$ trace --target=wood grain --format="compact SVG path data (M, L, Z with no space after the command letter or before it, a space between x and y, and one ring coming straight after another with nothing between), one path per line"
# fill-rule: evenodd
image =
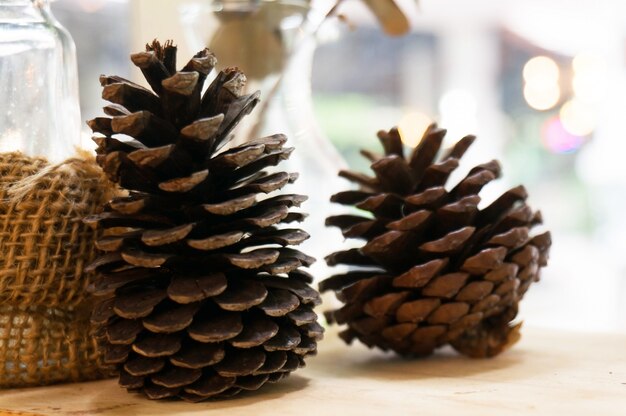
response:
M346 348L331 331L321 344L319 355L308 361L308 367L295 373L283 382L230 400L197 404L149 401L120 389L113 380L38 388L0 391L0 415L200 415L211 409L230 416L243 415L383 415L429 415L433 414L492 415L566 414L571 415L626 415L626 334L594 334L570 333L524 328L522 341L513 349L494 359L475 360L462 357L447 349L428 359L406 360L362 347Z

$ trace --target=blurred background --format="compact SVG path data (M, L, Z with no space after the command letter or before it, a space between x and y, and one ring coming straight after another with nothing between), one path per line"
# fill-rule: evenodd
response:
M99 74L116 74L138 80L139 71L131 67L128 55L154 38L177 40L180 57L189 56L204 44L226 49L217 56L242 60L256 55L270 66L255 67L253 62L243 62L252 86L260 88L268 104L265 120L249 127L249 131L289 131L300 151L292 166L302 173L304 191L323 195L304 208L313 213L306 227L311 234L321 236L312 248L318 259L332 250L333 242L342 245L341 236L323 229L323 218L328 212L342 212L340 207L325 208L326 194L348 185L335 179L336 170L345 165L365 172L369 164L359 156L359 148L378 150L376 131L398 125L406 146L415 146L428 124L435 121L448 130L447 145L470 133L479 137L456 176L461 176L475 164L498 158L504 166L504 177L484 190L481 195L485 204L510 187L523 182L529 192L531 206L542 210L546 226L554 233L550 264L522 304L520 317L530 326L626 332L626 163L620 159L626 148L626 3L622 0L419 0L397 1L408 20L409 32L401 36L389 36L364 1L346 0L327 18L330 1L266 1L265 25L258 28L251 23L234 26L241 14L226 13L209 0L57 0L52 7L57 18L72 34L77 45L82 116L86 120L101 114ZM258 44L244 50L231 33L257 40ZM330 273L320 264L314 271L321 279ZM85 127L85 144L91 135Z

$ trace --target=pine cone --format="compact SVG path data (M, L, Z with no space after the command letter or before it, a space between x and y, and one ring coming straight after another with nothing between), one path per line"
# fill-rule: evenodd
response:
M319 293L309 286L313 277L299 267L310 265L315 259L287 246L299 244L309 236L299 229L279 228L281 224L302 220L306 215L289 211L307 198L299 195L281 195L259 198L259 194L276 191L297 178L296 174L264 172L289 156L293 149L283 147L286 137L279 135L256 139L224 151L234 125L256 105L259 94L241 95L247 78L234 67L219 73L201 97L204 82L217 61L208 48L196 54L180 71L176 72L176 48L169 42L162 45L156 41L130 58L141 70L154 92L116 76L102 76L103 98L113 103L103 108L109 117L96 118L88 123L97 134L97 160L110 179L128 191L127 195L108 202L102 214L87 218L85 222L104 229L106 235L97 241L97 247L105 253L90 266L98 274L91 290L101 298L91 317L106 345L105 362L115 367L122 387L143 392L152 400L175 396L192 401L233 395L242 390L255 390L267 382L276 382L304 364L304 357L315 353L323 331L312 308L320 302ZM114 138L120 134L130 136L132 140Z
M551 240L549 232L531 237L530 229L541 222L540 212L534 212L525 204L526 192L522 186L511 189L485 208L478 210L479 192L483 186L500 176L500 165L496 160L474 167L465 178L448 191L444 185L475 137L467 135L437 160L436 156L446 132L432 125L409 157L405 158L402 144L397 128L377 134L386 152L382 157L366 151L361 152L371 161L375 177L344 171L339 175L360 185L360 190L341 192L332 196L331 201L368 211L371 215L340 215L327 218L327 225L339 227L346 238L358 238L367 241L362 247L333 253L325 259L329 265L345 264L359 267L327 279L320 284L320 291L333 290L344 307L325 313L329 322L348 325L340 335L349 344L355 337L368 346L393 350L402 355L428 355L436 348L448 343L460 352L473 357L495 356L518 340L520 325L510 324L517 314L518 303L533 281L539 280L539 268L546 265Z

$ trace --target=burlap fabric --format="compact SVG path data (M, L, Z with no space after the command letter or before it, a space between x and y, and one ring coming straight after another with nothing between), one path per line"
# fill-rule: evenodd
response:
M98 378L99 355L96 342L92 336L89 323L91 296L86 290L90 280L83 270L95 257L94 231L82 223L82 218L98 211L112 195L112 188L94 161L80 158L70 159L61 164L52 166L43 159L30 158L18 153L0 153L0 387L19 387Z

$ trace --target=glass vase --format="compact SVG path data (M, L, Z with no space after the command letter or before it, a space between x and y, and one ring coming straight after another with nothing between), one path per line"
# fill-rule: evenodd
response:
M311 74L314 51L316 46L315 33L325 14L319 10L312 10L308 1L286 0L216 0L194 4L183 9L182 17L192 51L208 46L215 53L220 67L237 66L248 76L248 91L261 90L261 102L244 125L237 128L238 139L282 133L288 137L288 145L295 148L290 158L277 168L301 174L297 181L285 189L285 192L303 194L309 197L301 209L309 215L302 227L312 236L300 249L318 259L310 271L319 281L330 274L322 258L341 247L344 242L338 230L325 228L325 218L334 210L329 200L332 194L344 189L336 173L345 166L345 162L322 131L316 121L311 93Z
M78 80L75 47L72 38L53 16L48 0L0 0L0 94L2 101L0 112L0 152L20 151L30 156L42 156L52 161L60 161L73 153L75 146L79 144L81 122L78 95Z

